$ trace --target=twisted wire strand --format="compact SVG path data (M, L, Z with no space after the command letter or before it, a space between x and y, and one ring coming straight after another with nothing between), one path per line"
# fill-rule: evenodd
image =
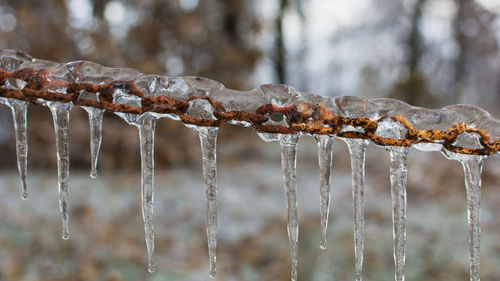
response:
M350 118L335 114L327 109L322 103L314 104L303 102L294 105L280 106L273 104L265 104L257 108L256 112L236 111L227 111L223 103L207 96L196 95L183 99L167 96L148 96L136 84L134 80L118 80L105 83L71 82L55 79L51 76L55 70L50 68L38 68L29 67L10 71L0 69L0 97L21 100L35 104L42 105L42 100L65 103L71 102L76 105L99 108L111 112L117 112L133 114L142 114L148 112L177 115L183 123L199 126L219 126L236 121L248 123L259 132L267 133L296 134L300 133L309 134L331 135L346 138L358 138L367 139L378 145L385 146L409 146L420 143L435 143L440 144L449 151L457 153L475 155L490 155L496 153L500 150L500 140L492 140L485 130L477 128L468 128L465 123L456 122L446 130L432 129L416 129L413 124L401 115L384 116L374 120L362 117ZM393 138L383 137L376 134L379 123L388 118L402 125L407 131L403 138ZM190 104L193 100L205 100L211 105L215 119L201 118L187 114ZM477 134L482 148L470 148L453 145L459 135L465 132ZM140 106L113 103L113 94L117 89L140 98ZM275 124L265 124L270 118L270 114L282 114L286 119L287 125ZM9 79L23 80L26 84L22 89L16 89L4 87ZM346 126L351 126L363 130L349 131L341 131ZM96 99L81 97L82 93L95 94ZM65 88L65 92L61 92L56 89ZM201 81L205 78L195 77ZM80 65L77 61L75 68Z

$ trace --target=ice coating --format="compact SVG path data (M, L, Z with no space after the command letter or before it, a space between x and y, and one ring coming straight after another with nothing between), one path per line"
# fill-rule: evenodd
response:
M99 107L116 112L140 114L145 110L154 115L180 119L185 123L192 124L189 118L183 118L184 109L171 107L179 101L191 98L211 99L211 103L219 104L216 117L220 122L202 124L201 120L195 120L203 126L212 126L227 123L245 126L254 126L260 133L289 133L285 128L291 124L281 127L260 126L268 116L252 116L262 105L269 104L282 109L296 106L303 112L310 110L303 104L321 105L323 109L328 110L327 115L320 114L321 119L327 116L341 116L351 118L367 118L372 120L391 115L400 115L413 124L415 128L420 130L427 129L445 130L458 122L464 122L471 128L483 129L493 141L500 139L500 121L492 117L485 111L474 106L460 105L449 106L441 109L428 109L411 106L401 101L386 98L368 99L349 96L329 97L300 92L289 86L273 84L263 85L251 91L237 91L226 89L220 82L200 77L172 77L156 75L145 75L133 69L110 68L86 61L78 61L62 64L32 58L23 52L12 50L0 50L0 69L15 73L16 80L26 80L32 90L47 90L70 94L79 94L73 102L80 105ZM425 151L440 150L442 143L416 142L415 147ZM160 106L152 101L165 101L164 97L169 97L172 104ZM77 89L70 83L83 83ZM125 106L119 107L108 103L117 103ZM28 80L34 75L39 77L35 80ZM39 102L43 104L43 100L39 99L31 102ZM316 113L310 112L315 119ZM68 97L67 103L72 99Z
M91 168L90 177L95 178L97 177L97 165L99 152L102 140L102 126L104 110L96 108L90 107L83 107L88 113L89 118L90 132L90 140L91 162Z
M287 199L286 203L288 216L287 221L287 227L289 239L291 256L291 281L297 281L297 267L298 245L299 224L298 217L298 201L297 194L296 171L296 158L298 138L300 138L296 135L281 135L279 140L281 147L281 156L282 170L285 190Z
M201 127L197 129L199 135L201 147L204 179L207 202L207 224L206 228L207 234L210 269L210 276L215 279L216 271L216 257L217 235L217 226L218 222L217 213L217 186L216 179L217 175L216 158L216 146L218 127Z
M73 106L71 103L64 103L50 102L46 105L50 108L53 118L56 137L57 156L58 178L59 201L62 220L62 238L66 240L69 238L69 125L70 111Z
M361 281L362 279L363 253L364 249L364 192L365 170L365 164L366 148L369 143L367 140L359 139L344 139L348 146L351 158L352 180L353 210L354 234L354 240L355 274L355 281Z
M332 163L332 153L333 137L326 135L317 136L318 144L318 159L320 171L320 207L321 229L321 239L320 246L323 250L327 248L327 238L326 240L327 232L328 222L330 203L331 189L330 182Z

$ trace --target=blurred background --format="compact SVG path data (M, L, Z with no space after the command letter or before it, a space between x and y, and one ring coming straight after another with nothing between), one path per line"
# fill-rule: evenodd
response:
M496 0L205 0L112 0L2 0L0 4L0 47L26 51L34 57L62 62L86 59L111 67L131 67L143 72L175 76L198 75L220 81L230 89L247 90L265 83L286 83L302 91L331 96L393 97L416 105L435 108L458 103L476 104L498 117L500 101L500 3ZM157 273L148 274L140 204L140 162L137 130L112 114L105 115L98 179L89 178L89 132L87 114L80 108L73 108L70 132L71 148L70 241L61 240L56 177L55 144L51 115L46 108L30 106L28 115L29 167L29 200L22 202L16 167L14 139L10 109L0 106L0 280L208 280L208 257L205 236L205 205L198 136L179 122L163 119L157 124L155 153L156 165L155 221ZM227 126L220 129L218 144L219 200L218 280L289 280L289 253L286 226L285 198L282 183L278 144L263 143L252 129ZM446 160L438 152L428 153L411 150L409 161L407 280L468 280L468 241L463 174L459 163ZM312 137L303 137L299 143L298 171L300 222L299 280L351 280L354 268L349 154L343 141L335 140L333 186L328 250L320 250L319 189L316 142ZM367 154L365 275L365 280L384 281L393 280L392 231L389 179L389 156L384 149L371 146ZM494 155L487 160L483 171L482 232L482 280L500 280L500 190L500 160Z

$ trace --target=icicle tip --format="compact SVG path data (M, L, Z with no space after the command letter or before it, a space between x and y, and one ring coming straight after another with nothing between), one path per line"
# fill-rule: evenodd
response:
M328 246L327 243L327 241L322 239L320 243L320 247L321 249L326 250Z
M216 276L216 268L213 266L211 266L209 275L211 278L215 278Z
M156 266L155 265L153 262L150 262L148 265L148 272L150 273L154 273L155 271Z
M90 173L90 177L94 179L97 177L97 170L96 169L92 169Z

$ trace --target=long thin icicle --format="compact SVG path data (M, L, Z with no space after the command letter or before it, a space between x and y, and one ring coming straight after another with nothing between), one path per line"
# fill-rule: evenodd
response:
M154 252L154 241L153 216L154 188L154 135L156 120L156 118L146 115L141 119L139 124L137 125L139 129L141 162L141 185L142 211L145 233L145 238L148 255L148 271L152 274L155 270L155 266L153 258Z
M364 250L364 191L365 169L365 162L366 148L369 142L367 140L359 139L345 139L350 152L352 173L352 193L353 199L354 233L354 238L355 270L355 281L362 281L363 252Z
M216 164L216 146L218 127L200 127L198 130L200 140L203 164L203 169L205 190L207 201L207 225L206 229L207 233L208 247L210 267L210 277L215 278L216 274L216 257L217 235L217 226L218 222L217 213L217 186L216 179L217 175Z
M321 229L321 239L320 246L323 250L327 248L327 238L326 240L327 233L328 221L330 204L331 190L330 182L332 162L332 153L333 137L326 135L321 135L317 137L318 143L318 158L320 170L320 207Z
M404 281L405 277L406 238L406 225L407 203L407 196L406 192L407 182L407 158L409 151L409 147L389 147L391 160L390 171L391 190L392 202L392 207L394 246L395 274L395 281Z
M62 219L62 238L66 240L69 239L69 184L68 186L69 176L69 127L70 111L73 107L73 103L66 103L50 102L48 105L52 113L53 117L56 139L57 155L58 177L59 200Z
M97 108L91 107L82 107L87 111L89 116L90 134L91 163L91 168L90 177L95 178L97 177L97 167L98 157L102 139L102 129L103 115L105 110Z
M464 170L465 182L467 197L468 222L469 238L469 250L470 272L470 281L480 281L480 207L481 185L481 180L482 168L484 161L484 156L474 156L467 156L468 160L461 161Z
M288 214L287 227L290 245L291 259L291 281L297 281L297 267L298 245L299 224L298 219L298 203L297 194L296 171L296 159L298 136L296 135L282 135L280 139L281 151L281 156L282 170L284 182L284 186L287 198L287 208Z
M26 200L28 198L28 194L26 181L27 167L28 146L27 139L27 112L28 104L27 102L15 99L11 99L9 102L12 112L14 124L16 143L17 164L19 172L22 189L22 198Z

